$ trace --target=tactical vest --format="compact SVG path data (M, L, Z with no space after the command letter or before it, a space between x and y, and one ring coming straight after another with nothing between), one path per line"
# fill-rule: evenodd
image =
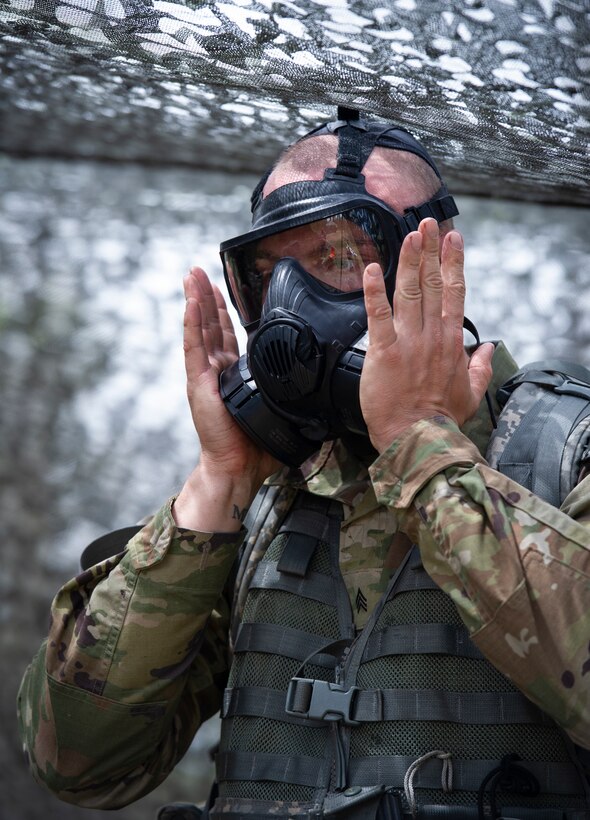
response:
M214 820L339 817L354 820L405 817L477 820L492 816L528 820L589 820L587 785L567 735L545 714L531 703L476 649L451 599L435 585L423 568L415 546L393 577L364 629L356 637L349 596L339 569L340 503L299 491L279 528L265 526L266 514L257 516L258 530L251 536L238 581L238 622L234 643L234 659L222 709L223 724L217 766L219 796L209 816ZM270 489L261 503L271 517L286 507L285 490ZM276 532L269 544L264 533Z

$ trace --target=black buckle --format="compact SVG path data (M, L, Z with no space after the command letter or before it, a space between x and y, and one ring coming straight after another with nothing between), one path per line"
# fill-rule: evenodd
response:
M571 378L566 377L561 385L555 387L554 392L558 394L563 394L575 396L586 400L590 399L590 386Z
M420 223L424 218L431 217L435 219L439 224L456 215L459 213L455 202L451 195L446 194L435 199L432 199L420 205L407 208L404 211L404 220L408 226L410 231L417 230Z
M328 721L342 721L345 725L352 726L360 725L360 721L354 720L351 715L353 699L358 689L355 685L346 690L339 684L318 680L299 678L292 678L289 683L286 701L286 711L289 715L306 718ZM307 702L306 707L299 703L303 697ZM304 687L303 691L298 687Z
M408 226L410 232L417 230L419 226L421 219L420 215L416 207L405 209L404 214L404 220Z

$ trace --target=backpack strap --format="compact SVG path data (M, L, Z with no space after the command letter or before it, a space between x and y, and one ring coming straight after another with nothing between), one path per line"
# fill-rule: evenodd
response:
M558 393L567 393L590 399L590 370L579 364L556 359L549 359L528 364L519 370L497 390L497 399L501 406L505 405L513 391L522 383L532 383L554 389Z
M228 599L232 601L232 609L230 627L230 642L234 645L240 623L249 587L257 566L275 535L285 514L289 511L297 492L293 486L271 485L263 485L249 508L244 523L249 532L236 559L227 584Z

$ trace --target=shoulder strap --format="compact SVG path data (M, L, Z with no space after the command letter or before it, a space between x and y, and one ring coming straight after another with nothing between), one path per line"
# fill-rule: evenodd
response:
M576 363L555 359L549 359L528 364L519 370L497 390L497 399L502 406L506 403L511 394L521 383L532 383L554 389L558 393L567 393L590 399L590 370L583 366Z
M230 584L233 580L232 609L230 631L231 642L233 646L241 620L243 609L251 580L258 564L276 533L284 516L290 508L297 492L293 486L263 485L250 507L244 522L248 532L235 563L230 579Z

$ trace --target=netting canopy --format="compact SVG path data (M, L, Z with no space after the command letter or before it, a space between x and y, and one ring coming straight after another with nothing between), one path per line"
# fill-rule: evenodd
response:
M207 168L263 171L280 147L322 120L334 118L337 103L355 107L408 127L432 149L454 191L562 203L590 203L588 138L590 133L590 0L197 0L185 3L165 0L0 0L0 149L13 154L101 158L156 163L178 163Z

